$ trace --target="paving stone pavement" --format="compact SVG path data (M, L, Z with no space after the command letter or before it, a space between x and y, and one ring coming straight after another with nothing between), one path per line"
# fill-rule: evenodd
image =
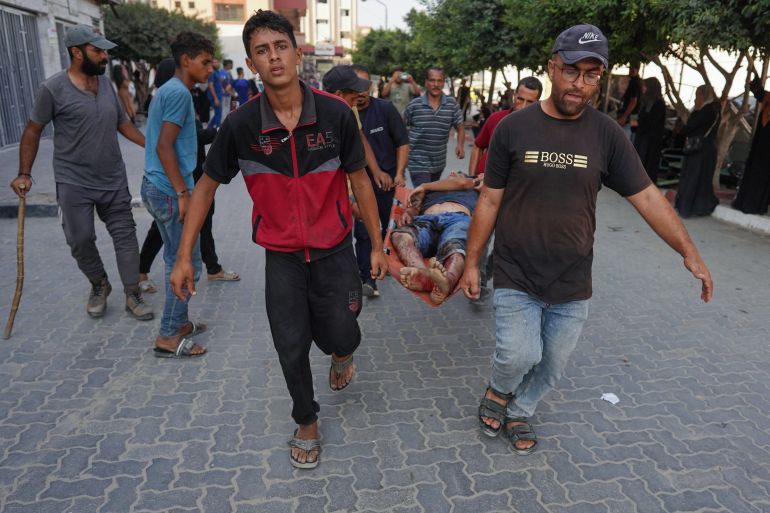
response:
M219 192L214 231L223 265L242 273L241 283L202 283L191 307L193 318L208 321L211 330L200 337L211 351L202 360L161 361L150 354L158 322L135 322L124 312L117 287L105 317L95 321L84 314L88 285L74 266L56 218L28 219L25 290L12 339L0 342L0 506L2 513L271 512L388 512L401 513L558 512L623 513L690 512L770 513L770 354L767 331L770 314L770 239L707 218L686 221L717 281L715 300L706 306L698 300L699 286L683 269L681 259L656 238L627 203L608 190L600 193L594 271L595 293L585 331L557 389L542 402L534 420L541 448L529 457L514 456L501 439L489 439L477 430L476 408L489 372L494 330L492 306L477 308L458 295L438 310L427 308L390 279L381 284L382 297L366 302L360 321L365 341L356 355L357 375L348 390L334 394L327 386L328 359L315 349L312 354L324 448L319 468L305 472L289 466L287 442L293 428L288 395L271 341L264 309L264 253L249 240L248 199L240 179ZM15 220L0 220L0 315L5 322L14 285ZM110 239L99 223L99 245L114 283L118 281ZM134 210L141 238L151 222L145 210ZM620 396L617 406L599 399L607 391ZM159 314L163 293L148 297ZM157 259L152 276L162 279L162 263Z

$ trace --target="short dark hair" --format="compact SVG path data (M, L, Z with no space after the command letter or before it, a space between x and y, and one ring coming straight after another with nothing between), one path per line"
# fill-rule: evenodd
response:
M232 63L234 62L230 59L224 59L222 63L223 67L226 66L234 64Z
M265 29L272 30L284 34L288 36L293 47L297 49L297 44L292 25L286 17L273 11L260 9L253 14L247 21L243 30L242 37L247 56L251 57L250 50L250 39L253 33Z
M367 74L367 75L371 75L369 70L366 66L359 64L352 64L351 67L352 68L354 72L363 72Z
M180 66L182 56L186 55L191 58L196 58L201 52L207 52L213 56L214 52L214 44L202 34L191 32L180 32L171 43L171 49L173 58L176 65Z
M242 67L238 67L237 69L236 67L236 73L239 74L244 73L244 69Z
M543 86L540 80L534 77L526 77L521 79L517 85L515 92L518 93L520 87L524 87L528 89L538 91L538 100L542 94L543 90Z
M431 71L435 71L441 73L446 79L446 74L444 69L443 67L435 66L431 66L426 69L425 76L426 81Z

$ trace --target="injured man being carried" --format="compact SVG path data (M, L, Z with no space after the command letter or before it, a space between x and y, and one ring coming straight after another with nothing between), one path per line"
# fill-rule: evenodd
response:
M414 291L430 291L430 300L437 305L442 303L451 295L464 271L467 235L472 213L476 205L483 182L483 175L472 177L458 173L452 173L449 178L423 184L413 190L409 197L409 204L397 222L398 227L391 232L391 242L403 266L400 271L400 281L407 288ZM424 260L430 257L430 261L426 264Z

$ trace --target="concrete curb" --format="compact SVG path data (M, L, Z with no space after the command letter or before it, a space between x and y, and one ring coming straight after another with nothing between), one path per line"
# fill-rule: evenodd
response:
M26 217L58 217L58 205L54 204L26 204ZM0 219L14 219L18 217L18 204L0 204ZM133 197L131 203L132 208L144 208L141 197Z
M737 226L767 235L770 235L770 217L762 215L745 214L739 211L724 205L718 205L712 215L712 217Z

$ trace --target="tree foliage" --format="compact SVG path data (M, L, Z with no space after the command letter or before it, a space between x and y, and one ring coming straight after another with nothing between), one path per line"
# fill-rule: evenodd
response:
M114 7L115 10L105 9L104 14L105 36L119 46L109 52L114 56L126 61L144 61L153 66L165 58L171 57L170 43L177 34L183 31L189 31L201 33L211 40L218 50L220 47L216 23L188 16L182 13L153 7L140 3L129 3Z

